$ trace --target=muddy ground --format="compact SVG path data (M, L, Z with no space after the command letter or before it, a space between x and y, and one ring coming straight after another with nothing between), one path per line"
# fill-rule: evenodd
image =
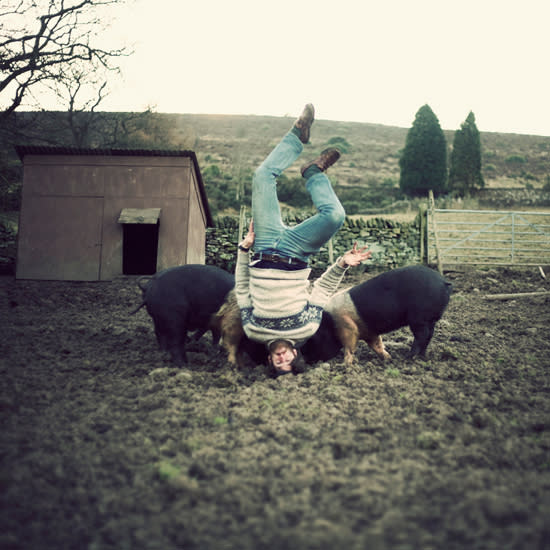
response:
M547 296L488 302L484 294L550 290L550 283L535 269L458 270L447 275L456 289L424 360L407 360L404 355L412 336L406 328L385 337L394 362L382 364L364 344L353 367L343 367L341 358L312 366L305 374L272 379L262 365L235 372L228 367L207 336L190 346L190 365L175 369L157 349L150 319L144 309L129 317L128 312L140 301L132 278L100 283L16 281L10 276L0 277L2 459L0 545L2 549L100 550L105 549L337 549L550 549L550 300Z

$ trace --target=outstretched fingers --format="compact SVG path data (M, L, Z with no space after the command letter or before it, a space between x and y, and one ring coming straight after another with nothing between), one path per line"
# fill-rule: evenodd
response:
M357 246L357 242L355 242L351 250L345 254L345 261L348 266L357 266L362 262L370 258L372 255L367 246L364 246L358 249Z

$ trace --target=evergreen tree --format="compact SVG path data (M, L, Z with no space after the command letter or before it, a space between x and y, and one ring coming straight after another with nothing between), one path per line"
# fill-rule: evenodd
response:
M447 183L447 147L446 140L437 118L427 103L419 109L412 126L407 135L405 146L399 162L400 166L400 187L402 192L410 196L421 196L426 195L430 189L437 195L445 192Z
M475 122L475 117L472 111L461 125L461 129L455 132L453 147L450 160L450 167L449 186L451 191L458 196L464 196L469 194L474 190L483 188L485 184L481 171L481 154L480 135Z

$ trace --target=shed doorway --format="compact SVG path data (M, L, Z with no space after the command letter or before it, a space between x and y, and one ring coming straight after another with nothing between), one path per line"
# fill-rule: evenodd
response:
M124 275L151 275L156 273L157 263L160 209L123 209L118 221L123 225L123 239L122 270Z

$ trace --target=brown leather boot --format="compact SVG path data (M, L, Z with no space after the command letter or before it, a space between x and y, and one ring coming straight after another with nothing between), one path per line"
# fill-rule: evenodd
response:
M301 173L303 178L305 172L310 166L315 165L323 172L327 170L331 166L340 158L340 151L335 148L328 148L321 152L321 154L317 158L301 167Z
M307 104L304 109L299 118L295 121L294 127L299 130L299 138L301 142L305 144L308 143L310 135L310 129L312 124L314 120L314 106L311 104Z

